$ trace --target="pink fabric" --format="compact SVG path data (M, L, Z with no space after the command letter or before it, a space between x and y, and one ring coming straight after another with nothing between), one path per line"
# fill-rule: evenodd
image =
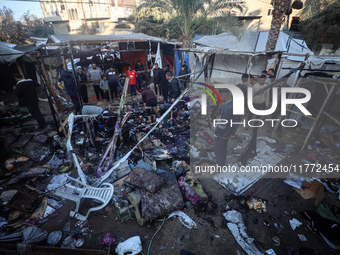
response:
M191 187L188 183L186 183L183 177L180 177L179 181L179 187L180 187L185 191L185 195L188 200L194 205L195 205L199 202L205 200L205 199L198 195L194 189L195 188Z

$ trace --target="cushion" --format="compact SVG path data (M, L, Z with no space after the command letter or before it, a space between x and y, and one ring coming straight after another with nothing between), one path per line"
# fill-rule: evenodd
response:
M136 167L130 174L128 178L127 177L126 182L146 191L153 193L160 189L164 184L164 180L160 177L154 173L150 171L148 171L142 168Z

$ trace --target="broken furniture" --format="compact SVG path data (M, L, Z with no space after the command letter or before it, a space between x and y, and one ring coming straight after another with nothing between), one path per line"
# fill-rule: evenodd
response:
M315 205L318 206L325 197L325 193L323 188L323 184L319 181L315 179L312 182L304 181L300 189L298 189L295 187L292 188L297 192L305 199L309 199L314 198L315 200Z
M70 217L73 217L79 220L83 221L87 220L88 216L90 212L99 210L105 207L110 201L113 195L114 189L113 185L109 183L104 183L98 188L87 185L80 181L71 177L67 176L68 179L77 183L84 187L78 187L68 184L64 185L68 188L71 189L78 194L71 194L57 190L55 192L56 195L60 196L73 201L76 202L76 207L75 211L70 211ZM90 208L85 216L79 213L79 209L83 202L86 198L96 200L102 204L96 207Z

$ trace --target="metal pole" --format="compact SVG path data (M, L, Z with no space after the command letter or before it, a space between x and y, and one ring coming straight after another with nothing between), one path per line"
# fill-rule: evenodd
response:
M70 56L72 68L72 72L74 77L74 80L76 88L77 95L77 99L79 102L81 108L81 110L83 106L81 100L80 101L79 91L76 75L74 63L74 60L72 52L70 46L69 41L68 44L68 49Z

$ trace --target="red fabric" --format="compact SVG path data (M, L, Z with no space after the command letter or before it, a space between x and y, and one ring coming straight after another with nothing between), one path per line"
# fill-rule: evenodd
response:
M138 84L137 83L137 72L134 70L130 71L127 71L129 80L129 84L132 85Z

